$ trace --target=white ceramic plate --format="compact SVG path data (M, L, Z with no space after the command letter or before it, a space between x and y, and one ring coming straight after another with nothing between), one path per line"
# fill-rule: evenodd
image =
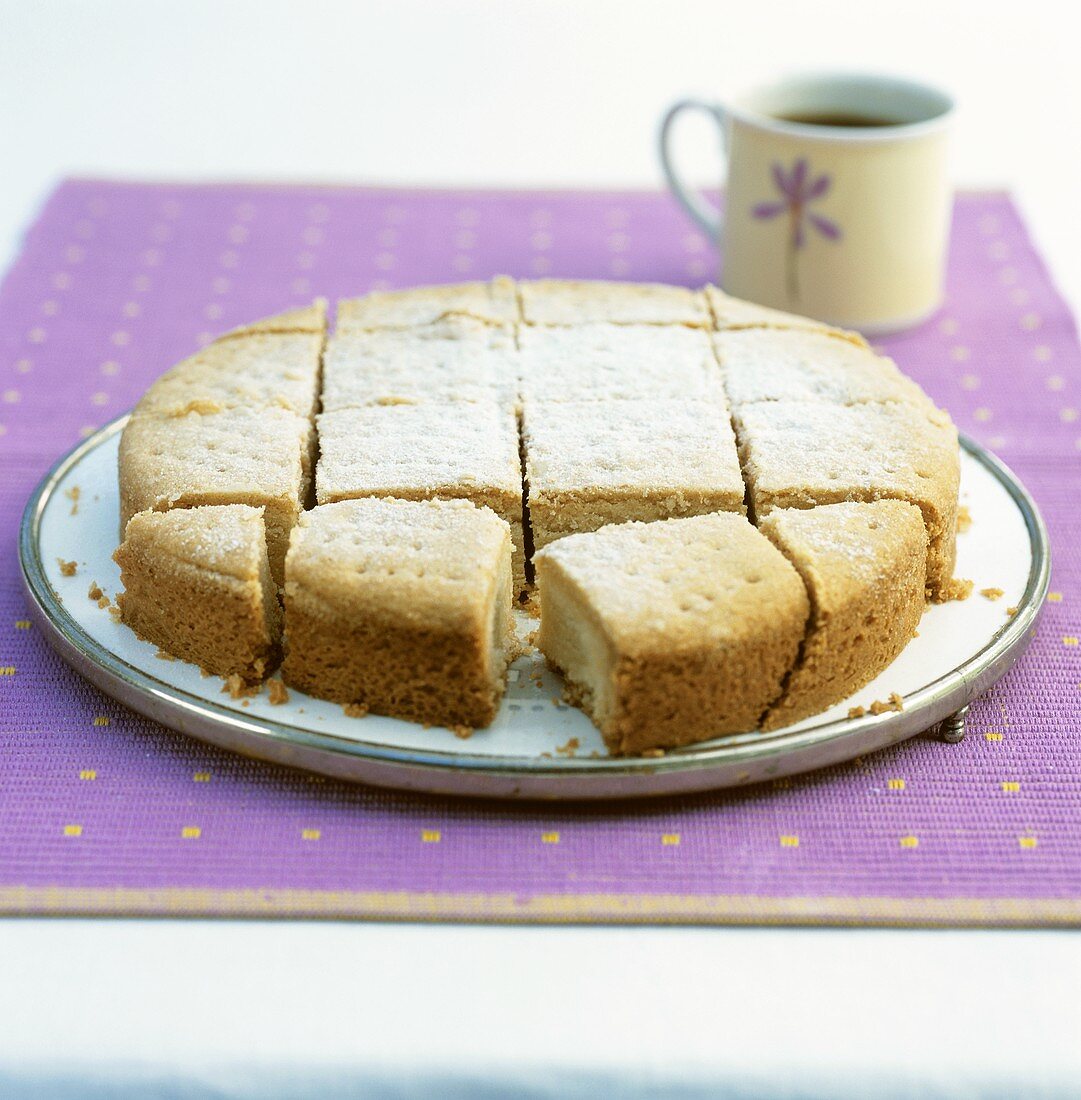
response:
M963 440L961 498L973 517L971 529L959 536L957 576L974 579L976 592L968 600L929 607L914 639L896 661L871 684L830 710L780 731L731 736L648 759L609 759L597 730L582 713L559 702L562 684L535 653L514 663L505 700L494 724L462 741L450 731L378 716L348 718L341 707L291 690L287 704L272 707L265 693L241 702L222 693L222 682L183 662L165 660L86 595L94 581L112 598L119 587L119 570L110 557L118 542L117 450L123 418L102 429L59 462L28 502L20 536L20 557L33 611L50 642L80 673L129 706L176 729L233 750L343 778L410 789L497 797L604 798L667 794L749 783L839 762L910 737L957 713L1005 672L1027 645L1047 589L1050 562L1045 528L1030 497L1005 467L971 441ZM849 709L885 699L894 692L904 697L904 710L848 719ZM994 602L978 595L979 588L1000 588L1004 595ZM77 562L76 576L62 575L59 560ZM521 613L523 633L537 624Z

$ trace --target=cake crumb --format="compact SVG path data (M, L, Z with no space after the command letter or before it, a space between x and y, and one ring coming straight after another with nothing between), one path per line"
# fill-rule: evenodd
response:
M640 755L643 757L652 758L659 758L665 756L665 750L661 748L651 748L642 751Z
M111 618L114 622L118 623L122 622L122 613L120 607L116 605L110 605L108 611Z
M1010 606L1006 608L1006 614L1008 617L1012 617L1016 614L1018 610L1018 606Z
M268 681L268 700L270 704L275 706L282 705L288 702L289 694L287 689L283 682L279 679L275 678Z
M99 609L103 609L107 608L111 606L110 600L103 594L97 601L97 605Z
M104 592L96 581L91 583L88 592L88 597L91 601L98 602L104 597Z
M232 699L236 700L257 694L260 686L247 683L239 674L234 673L225 680L221 692L229 694Z
M967 600L973 591L974 584L972 580L953 578L938 592L932 596L933 602L938 603Z
M973 520L968 506L964 505L959 505L957 512L957 522L956 527L958 534L963 533L971 528Z
M77 569L77 563L74 561L66 561L61 558L57 558L61 574L66 577L70 577L76 575Z
M457 739L467 740L473 736L474 728L464 725L455 725L450 727L451 731Z
M1004 590L997 587L988 587L980 590L979 594L990 601L995 601L1001 598L1004 594Z
M346 717L353 718L363 718L367 716L369 712L368 705L355 702L344 704L342 709Z
M580 746L580 740L576 737L571 737L563 746L557 746L556 751L560 756L573 757Z
M81 492L79 486L73 486L65 491L65 496L72 501L72 506L69 515L73 516L77 514Z
M154 655L157 659L165 661L173 662L177 660L177 658L171 654L159 648L156 651Z
M901 696L896 693L891 693L886 702L876 700L870 706L870 713L876 716L888 712L894 711L899 712L903 710L903 701Z
M863 706L854 706L848 710L848 718L853 719L863 717L867 712Z
M563 708L565 704L562 699L557 696L552 696L551 699L552 704L558 709Z

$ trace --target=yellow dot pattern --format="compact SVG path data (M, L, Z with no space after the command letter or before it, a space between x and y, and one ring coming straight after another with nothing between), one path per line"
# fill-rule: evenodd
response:
M887 786L889 790L898 791L904 790L906 786L905 780L902 778L890 778L887 782Z
M97 771L93 769L84 769L79 772L79 780L95 781L97 777Z
M201 828L197 826L184 826L181 830L181 835L182 839L199 839L201 835Z
M681 839L681 835L678 833L666 833L661 835L661 842L662 846L671 847L679 846Z
M440 843L442 838L441 832L437 830L425 829L421 831L421 841L424 843Z
M93 723L94 727L104 727L110 725L110 717L103 715L94 716Z
M907 849L913 849L919 847L919 838L913 835L907 835L901 837L899 841L900 847Z
M78 837L82 835L82 826L79 824L66 824L63 828L63 835L66 837Z
M318 841L321 837L321 830L308 828L301 831L301 838L305 841Z
M780 847L791 848L799 847L800 841L798 835L788 834L782 834L779 838Z

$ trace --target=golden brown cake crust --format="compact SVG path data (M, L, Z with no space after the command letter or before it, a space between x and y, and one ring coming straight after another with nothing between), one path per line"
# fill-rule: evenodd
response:
M123 622L149 642L218 676L239 676L246 681L259 681L273 668L280 636L280 613L275 586L271 578L261 509L229 504L165 512L140 512L127 523L124 541L113 556L121 568L123 591L116 597Z
M817 713L850 696L889 666L912 638L924 610L927 537L919 508L901 501L885 500L866 504L843 503L804 510L775 510L762 520L759 527L786 556L803 578L811 601L811 616L798 663L789 675L782 696L772 705L761 726L766 730L780 728Z
M374 497L322 505L305 514L294 532L287 560L285 593L286 655L281 673L286 683L324 698L415 721L476 727L488 725L497 711L510 655L511 608L510 531L494 513L461 500L416 502Z

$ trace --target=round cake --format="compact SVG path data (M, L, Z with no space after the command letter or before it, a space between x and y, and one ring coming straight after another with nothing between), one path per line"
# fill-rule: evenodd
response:
M122 618L141 638L210 672L255 685L280 665L283 681L353 709L454 726L483 727L496 713L514 653L512 607L540 612L537 646L565 678L568 698L591 714L612 753L654 752L728 733L782 727L845 699L888 666L914 634L926 601L952 597L959 476L958 435L948 415L856 334L731 298L716 288L496 277L490 281L376 293L338 303L332 332L322 300L230 332L158 378L132 412L120 444Z

